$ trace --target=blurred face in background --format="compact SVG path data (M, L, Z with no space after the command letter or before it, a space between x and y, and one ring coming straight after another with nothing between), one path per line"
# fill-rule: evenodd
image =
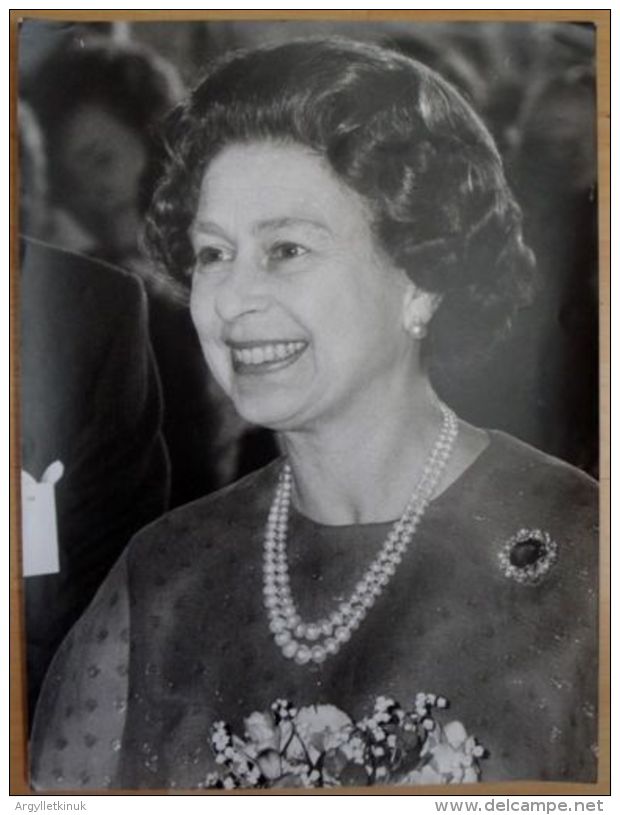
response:
M138 223L138 201L140 180L147 164L147 153L139 134L102 106L95 104L85 104L70 115L61 131L55 151L56 168L55 199L99 239L121 249L135 243Z

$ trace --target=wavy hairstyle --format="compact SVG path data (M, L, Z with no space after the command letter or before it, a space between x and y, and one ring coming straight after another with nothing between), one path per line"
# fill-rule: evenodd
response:
M435 72L416 61L384 47L339 38L317 39L313 38L230 53L216 62L188 99L171 114L167 131L169 157L147 219L146 242L156 260L187 289L195 257L187 233L194 217L202 178L210 161L228 144L264 140L300 143L325 158L339 178L369 202L375 239L391 259L422 289L442 294L442 304L431 323L430 346L435 348L445 334L458 349L464 340L477 339L488 349L490 337L504 332L515 309L530 297L534 259L522 240L521 212L507 184L500 157L489 132L462 96Z

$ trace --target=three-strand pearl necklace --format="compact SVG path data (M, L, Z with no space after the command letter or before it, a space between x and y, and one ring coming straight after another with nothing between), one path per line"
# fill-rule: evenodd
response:
M301 665L324 662L328 657L337 653L359 626L394 574L438 485L454 446L458 430L457 420L453 412L444 405L440 404L443 420L440 432L427 460L421 477L399 520L395 522L380 550L348 599L341 603L330 615L313 622L304 622L298 613L291 593L287 553L287 532L292 486L292 474L288 463L283 467L268 518L264 544L264 602L268 613L270 629L284 656Z

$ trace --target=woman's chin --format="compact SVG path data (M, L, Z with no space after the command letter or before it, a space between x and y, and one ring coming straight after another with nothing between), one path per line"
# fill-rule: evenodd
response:
M246 398L237 398L233 399L236 410L243 419L249 423L279 432L298 429L303 422L299 405L289 404L284 399L266 395L262 397L255 396L250 399Z

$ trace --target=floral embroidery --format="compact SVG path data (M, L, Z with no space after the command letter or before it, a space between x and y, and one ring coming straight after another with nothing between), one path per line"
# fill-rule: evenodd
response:
M407 712L394 699L384 696L377 697L372 715L355 722L344 712L332 705L307 706L298 710L287 700L277 699L268 712L253 712L245 721L244 739L236 736L225 722L218 722L212 727L211 744L220 771L209 775L202 786L212 788L334 787L338 786L386 784L412 785L475 782L480 780L480 761L486 752L457 720L442 725L433 712L448 708L448 701L441 696L421 693L416 696L413 709Z

